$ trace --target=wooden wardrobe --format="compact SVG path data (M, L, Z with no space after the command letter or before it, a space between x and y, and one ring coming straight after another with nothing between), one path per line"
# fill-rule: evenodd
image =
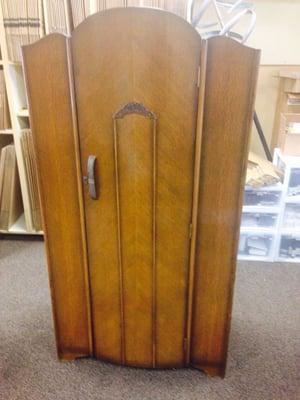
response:
M83 356L92 356L122 365L159 368L193 366L213 375L224 375L228 342L243 189L259 59L259 51L244 46L226 37L214 37L204 42L193 27L176 15L156 9L136 8L122 8L100 12L88 18L76 28L71 37L53 33L22 50L39 181L58 354L61 359L72 359Z

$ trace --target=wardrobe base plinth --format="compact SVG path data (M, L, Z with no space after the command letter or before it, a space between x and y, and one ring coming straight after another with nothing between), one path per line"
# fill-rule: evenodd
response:
M192 364L184 366L178 366L173 365L165 366L158 366L154 368L150 366L123 364L114 360L107 359L96 357L96 358L90 355L83 353L71 352L67 351L65 352L59 352L58 357L59 361L63 362L67 362L74 361L81 358L90 358L95 360L99 362L111 364L117 366L121 366L125 368L130 368L147 369L158 370L181 369L196 369L210 377L214 377L225 378L225 369L226 369L225 365L218 365L196 364Z
M58 352L58 357L59 361L64 362L68 362L73 361L77 359L83 358L90 357L90 355L85 353L65 351L66 352Z

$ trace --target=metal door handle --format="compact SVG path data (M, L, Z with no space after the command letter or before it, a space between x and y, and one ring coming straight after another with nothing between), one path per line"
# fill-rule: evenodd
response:
M83 177L85 185L86 184L88 184L89 188L89 194L92 199L97 199L96 183L95 178L95 164L97 159L96 156L92 155L91 154L88 158L87 165L87 176L85 176Z

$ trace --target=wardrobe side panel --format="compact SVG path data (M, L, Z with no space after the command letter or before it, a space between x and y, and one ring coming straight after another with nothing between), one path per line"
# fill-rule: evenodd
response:
M198 223L195 272L194 303L192 330L191 363L210 374L224 376L231 314L233 288L235 275L236 259L245 175L247 162L249 137L252 121L259 57L259 51L244 46L233 40L223 37L208 39L207 70L203 124Z
M88 302L84 253L83 236L81 228L81 219L73 126L72 125L72 111L70 92L66 39L63 35L54 34L48 36L32 45L23 48L23 60L30 112L30 120L32 128L35 147L46 247L58 354L60 358L68 359L91 354Z

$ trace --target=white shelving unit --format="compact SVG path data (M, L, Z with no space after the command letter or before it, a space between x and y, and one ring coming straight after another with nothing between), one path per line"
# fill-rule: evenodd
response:
M34 230L29 197L29 190L25 167L25 162L22 151L20 137L23 129L29 129L29 118L23 74L22 66L20 62L14 62L10 60L9 55L3 17L2 2L0 2L0 39L1 59L0 64L3 69L11 121L12 129L0 131L0 135L10 135L15 146L16 156L19 174L24 210L24 214L6 231L0 231L0 233L13 234L42 234L43 232ZM42 3L40 0L39 5L40 20L42 21ZM43 36L43 29L41 25L40 30L40 36Z
M250 187L245 188L240 234L239 251L238 259L269 261L273 261L275 246L275 240L278 229L282 188L281 184L264 188L254 189Z
M284 173L284 178L282 194L282 198L280 218L280 227L275 245L275 255L274 259L277 261L294 262L300 263L300 157L295 157L282 155L279 149L275 149L274 158L274 164L278 166Z
M300 157L290 157L282 155L279 149L275 149L274 158L274 164L284 172L284 180L282 184L278 184L274 186L256 189L248 187L245 188L244 202L241 225L238 259L243 260L277 261L294 262L300 262Z

